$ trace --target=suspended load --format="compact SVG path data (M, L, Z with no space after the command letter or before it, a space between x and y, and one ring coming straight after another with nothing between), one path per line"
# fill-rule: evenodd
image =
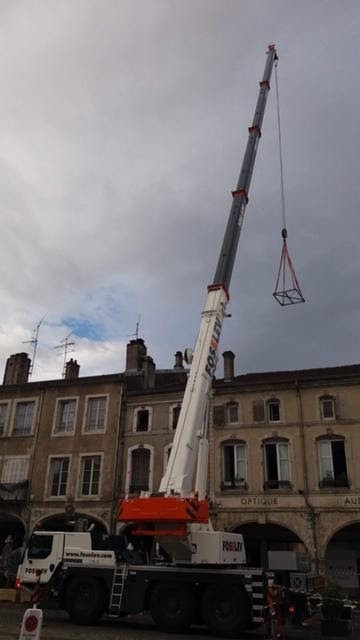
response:
M292 263L287 246L287 232L286 227L282 229L283 244L279 268L275 289L273 295L278 302L282 306L304 302L305 300L301 291Z
M275 61L275 77L278 127L279 156L280 162L281 200L282 206L282 218L283 226L281 234L283 239L282 251L275 289L273 295L282 307L283 306L304 302L305 300L302 293L292 264L287 245L287 238L288 234L286 229L285 210L284 179L283 174L282 143L281 139L280 110L277 70L277 61Z

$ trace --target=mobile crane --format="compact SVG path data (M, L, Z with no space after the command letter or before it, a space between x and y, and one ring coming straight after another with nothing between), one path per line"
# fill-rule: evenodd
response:
M264 73L237 186L233 193L233 201L213 282L209 285L194 354L187 353L187 361L192 361L169 461L157 494L125 499L119 505L118 520L131 528L134 544L130 550L125 534L93 548L91 533L68 533L41 531L33 533L18 571L18 584L36 587L48 596L55 596L75 622L93 624L106 612L116 618L125 614L149 611L158 627L167 631L184 631L193 623L204 623L212 633L235 638L242 631L262 621L261 611L266 597L266 573L261 569L249 569L245 567L246 558L242 536L234 533L214 531L211 525L206 488L209 451L208 436L209 401L213 376L216 368L219 341L229 299L229 286L248 197L249 188L258 146L273 66L277 58L276 45L269 45Z
M189 354L189 349L185 354L191 361L191 367L186 387L167 468L161 482L158 495L127 499L120 504L118 520L135 523L135 533L160 537L163 547L170 547L174 552L174 538L182 538L188 550L193 542L201 549L203 562L212 562L215 544L224 545L223 533L212 530L209 514L209 506L206 494L209 451L208 432L208 418L212 380L216 369L218 345L229 299L229 287L246 206L248 201L248 193L255 161L273 66L277 58L275 45L270 45L267 52L267 58L259 95L237 186L232 193L233 201L213 281L209 286L201 321L200 328L194 352ZM234 534L233 547L243 548L242 537ZM242 562L244 558L240 557L233 562Z

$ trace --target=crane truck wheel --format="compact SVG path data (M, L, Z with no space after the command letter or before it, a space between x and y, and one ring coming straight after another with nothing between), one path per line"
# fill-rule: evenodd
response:
M238 637L240 633L250 627L251 615L251 607L249 599L245 591L240 587L236 585L220 585L209 585L204 592L202 600L202 612L204 621L210 632L215 635L231 638Z
M193 621L195 612L195 599L193 591L189 585L184 585L164 582L156 584L150 596L150 611L155 624L162 630L168 632L181 632L187 630Z
M70 581L67 587L65 597L65 608L72 620L78 624L94 624L99 620L104 612L106 596L105 589L101 582L94 578L76 577Z

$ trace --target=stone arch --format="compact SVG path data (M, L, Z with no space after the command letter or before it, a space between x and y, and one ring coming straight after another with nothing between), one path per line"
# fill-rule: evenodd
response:
M41 529L51 531L80 531L87 530L92 525L94 525L93 530L95 533L106 534L110 531L108 525L100 516L84 512L81 510L72 517L70 517L64 512L55 512L46 514L36 520L33 525L33 529Z
M5 540L7 536L11 535L13 542L13 547L14 549L22 546L23 542L26 532L26 525L22 518L19 515L7 512L8 513L0 513L0 551L2 547Z
M254 517L230 527L232 532L242 533L244 537L244 542L247 555L247 564L254 566L269 567L269 552L282 551L295 551L306 552L308 548L306 543L302 536L295 530L293 526L289 527L287 523L279 522L274 519L267 518L261 523Z
M281 527L289 530L292 534L300 539L302 539L303 536L298 532L294 526L288 524L287 521L285 524L280 518L276 519L277 518L271 518L267 517L265 524L273 525ZM236 529L246 524L260 524L256 518L250 516L246 519L238 522L233 525L229 529L229 531L235 532Z
M339 520L337 517L337 526L331 531L326 534L324 541L324 549L326 549L333 538L338 534L345 529L354 525L360 525L360 516L358 517L345 516L345 519L343 516L339 524Z
M332 534L327 536L326 544L324 554L324 570L328 581L335 582L348 591L350 596L359 597L360 593L360 517L355 518L350 516L332 531Z

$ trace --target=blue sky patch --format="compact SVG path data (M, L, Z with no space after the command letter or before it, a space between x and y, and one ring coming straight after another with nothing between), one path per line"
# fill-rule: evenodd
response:
M66 317L63 321L69 328L74 335L77 336L87 338L94 341L105 341L108 337L108 333L107 329L103 324L96 322L91 321L90 319L79 317Z

